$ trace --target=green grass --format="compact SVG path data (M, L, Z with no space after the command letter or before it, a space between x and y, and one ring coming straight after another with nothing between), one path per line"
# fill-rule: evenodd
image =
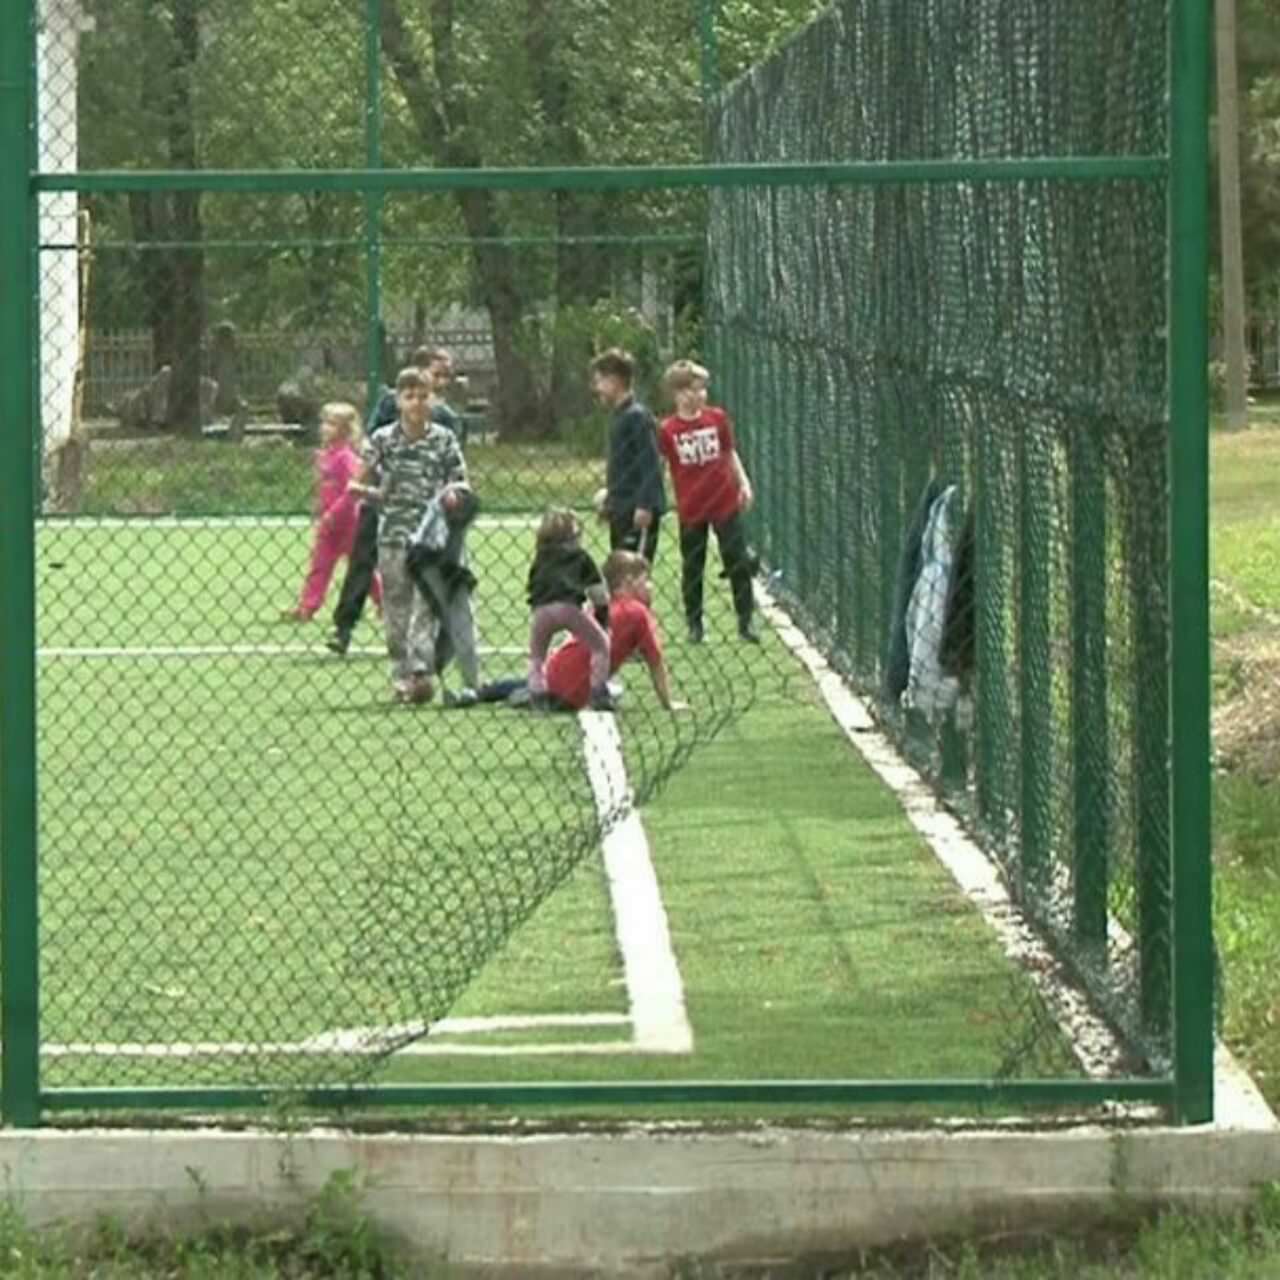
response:
M310 535L305 525L49 523L39 533L40 643L46 649L313 645L297 655L46 656L40 664L44 1040L48 1042L291 1042L325 1030L407 1022L422 1014L617 1013L626 1008L575 720L482 708L463 714L389 707L384 662L375 655L333 660L318 649L322 630L274 621L297 587ZM642 668L629 668L621 724L633 786L646 792L676 770L645 813L695 1029L693 1056L404 1057L385 1064L378 1078L428 1081L863 1076L880 1079L1072 1071L1054 1034L1039 1035L1030 1054L1013 1049L1039 1020L1036 998L815 698L809 680L773 635L756 651L735 641L725 585L709 577L708 645L667 638L674 681L695 714L674 718L658 711ZM271 1054L162 1060L82 1055L47 1059L47 1085L300 1082L356 1067ZM483 643L520 648L527 625L521 590L531 531L484 527L472 537ZM658 612L678 618L678 569L671 555L658 570ZM488 675L521 670L522 657L486 658ZM546 1044L543 1030L503 1039ZM617 1033L570 1030L573 1042ZM356 643L378 643L369 620Z
M221 515L280 514L309 511L312 500L311 449L275 441L234 446L227 443L158 438L142 442L99 443L91 451L80 512L87 515ZM488 442L468 444L466 455L473 485L489 512L538 510L549 504L586 507L595 489L603 482L604 460L586 455L574 446L554 441L527 445Z
M855 1258L825 1257L819 1261L778 1260L763 1268L694 1259L670 1259L662 1272L671 1280L930 1280L1270 1280L1280 1274L1280 1213L1274 1188L1265 1188L1250 1212L1224 1215L1169 1212L1156 1216L1137 1210L1100 1220L1084 1215L1059 1232L1008 1229L967 1240L915 1240L899 1245L867 1250ZM212 1221L198 1230L130 1232L114 1218L101 1218L91 1230L31 1229L12 1206L0 1210L0 1271L25 1280L315 1280L332 1277L439 1278L468 1274L442 1259L416 1256L389 1238L364 1207L360 1186L351 1174L337 1174L306 1205L300 1223L285 1225L270 1220L235 1226Z
M868 1253L857 1266L825 1268L808 1274L834 1280L1018 1280L1269 1280L1280 1275L1280 1213L1273 1188L1260 1195L1258 1207L1249 1214L1222 1215L1169 1212L1153 1217L1136 1209L1096 1223L1085 1217L1055 1232L1007 1230L965 1241L917 1242ZM700 1274L689 1270L688 1280Z
M1252 430L1243 434L1215 433L1212 443L1211 557L1215 589L1212 599L1215 652L1214 688L1221 747L1228 736L1235 747L1231 768L1215 777L1216 935L1223 967L1226 1037L1255 1076L1273 1106L1280 1106L1280 1004L1276 1000L1274 976L1280 969L1280 791L1268 754L1280 741L1280 719L1274 699L1280 647L1280 407L1270 404L1256 407Z

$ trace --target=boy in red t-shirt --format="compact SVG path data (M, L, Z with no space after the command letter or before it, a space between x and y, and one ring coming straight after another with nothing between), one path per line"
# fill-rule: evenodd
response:
M687 705L673 700L656 619L651 609L651 592L648 563L641 554L624 550L611 552L601 570L610 593L609 616L610 659L609 668L611 676L637 651L648 666L655 692L662 707L670 711L686 711ZM611 700L607 703L591 691L590 650L575 636L552 653L545 665L546 690L557 705L577 709L591 706L596 709L611 709Z
M752 581L755 565L740 515L751 507L754 493L737 451L732 426L724 410L707 405L708 370L690 361L681 359L666 370L665 383L675 402L676 413L661 423L658 448L669 464L677 505L682 556L682 594L690 642L701 643L703 636L703 590L709 527L715 529L726 576L730 581L740 637L750 643L760 643L753 625L754 603Z
M610 553L601 571L610 592L609 615L609 671L612 675L637 651L647 664L658 701L665 710L676 712L689 710L687 704L673 699L656 618L650 608L651 592L648 561L641 554L619 549ZM545 664L545 693L531 694L526 679L497 680L478 690L478 703L505 702L511 706L530 706L546 710L615 709L613 698L605 691L591 689L591 649L575 635L550 654Z

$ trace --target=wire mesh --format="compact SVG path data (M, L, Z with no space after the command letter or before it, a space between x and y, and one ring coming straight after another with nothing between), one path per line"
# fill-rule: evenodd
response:
M1057 943L1060 986L1084 984L1124 1035L1124 1052L1091 1056L1027 972L1043 962L1026 934L1011 968L910 976L883 995L903 1022L927 1021L938 995L998 1024L967 1071L1001 1078L1163 1068L1168 1027L1167 663L1163 186L1149 182L757 187L718 191L399 194L321 192L298 187L272 196L174 190L40 197L38 250L44 510L38 537L42 968L46 1084L355 1083L434 1029L534 912L693 755L761 703L816 702L811 681L778 638L786 617L741 608L744 572L877 707L884 723L998 859L1027 918ZM462 14L380 0L376 31L361 5L120 0L84 32L79 5L48 6L38 58L40 169L446 166L696 160L704 139L687 5L663 2L618 45L587 4L531 6L526 30L495 4ZM1152 153L1163 150L1163 8L1145 3L1090 26L1040 6L839 4L717 100L713 158L734 162ZM572 511L597 568L627 538L646 551L679 714L633 665L597 704L620 701L621 760L594 719L469 705L474 693L503 698L530 669L528 574L547 509ZM726 437L709 417L661 453L642 431L644 466L665 467L668 510L656 552L640 527L617 416L594 397L589 362L615 346L634 355L636 400L671 415L663 372L676 356L705 359L755 490L750 516L691 517L671 483L680 467L725 462ZM479 513L452 542L461 594L397 581L408 553L332 476L399 484L405 367L426 371L441 471L414 497L419 518L462 473ZM935 929L947 911L903 876L884 907L906 929ZM363 535L383 569L384 606L340 585ZM426 622L429 658L397 650L406 606ZM331 405L351 405L364 429L344 464ZM761 761L744 755L727 784L749 792ZM656 86L622 74L619 63L658 66Z

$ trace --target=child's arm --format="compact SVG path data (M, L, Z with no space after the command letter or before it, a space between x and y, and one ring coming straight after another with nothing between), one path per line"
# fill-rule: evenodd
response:
M581 549L578 558L578 584L591 607L595 620L602 629L608 631L610 627L609 608L609 592L599 568L589 553Z
M669 677L657 631L656 622L651 612L647 612L646 623L639 640L638 647L648 667L655 693L662 707L671 712L688 710L688 704L672 699Z
M354 507L356 496L351 487L354 479L362 470L363 465L353 453L337 462L337 498L321 513L321 523L333 524L340 515Z
M467 470L464 456L455 438L450 432L450 437L452 442L447 454L448 475L447 484L454 485L469 486Z
M354 495L360 496L368 500L375 500L381 495L379 486L370 484L371 470L369 464L363 463L357 473L355 478L348 483L348 492Z
M689 710L688 704L682 701L674 700L671 694L668 671L664 661L660 656L657 661L649 664L649 669L654 690L660 704L665 710L675 713Z
M732 454L733 464L739 490L740 510L749 511L754 502L754 491L739 454L735 449Z
M381 497L381 480L383 476L383 462L380 439L372 435L365 443L356 479L349 483L348 488L351 493L363 497L367 500L376 501ZM370 484L371 479L377 475L379 484Z

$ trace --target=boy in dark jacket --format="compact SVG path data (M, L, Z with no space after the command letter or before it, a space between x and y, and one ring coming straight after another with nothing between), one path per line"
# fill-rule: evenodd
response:
M652 565L655 559L662 516L666 507L657 442L657 427L652 413L633 396L634 360L627 352L613 348L596 357L591 366L591 386L598 403L611 411L606 474L606 509L609 521L611 548L638 552Z

